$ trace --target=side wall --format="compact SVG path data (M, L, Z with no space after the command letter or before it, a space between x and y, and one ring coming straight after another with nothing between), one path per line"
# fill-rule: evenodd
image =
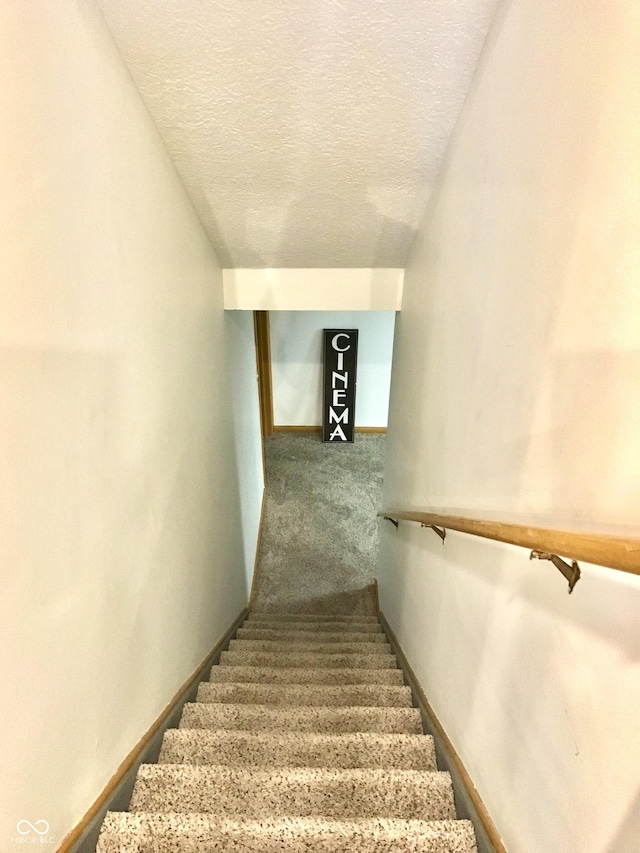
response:
M226 335L220 267L145 108L94 5L78 0L40 0L36 3L10 2L0 6L0 113L2 117L0 172L0 522L2 721L0 732L0 849L10 850L18 821L47 821L53 850L88 809L122 761L247 602L250 571L245 565L231 396L226 377Z
M261 432L253 311L225 311L225 318L228 340L228 374L230 386L235 442L237 448L236 459L245 572L247 588L251 589L257 550L264 490L264 464Z
M340 312L274 311L269 314L270 321L274 414L274 425L320 425L322 417L322 329L327 328L359 328L356 402L356 427L387 427L395 312L383 311Z
M490 35L439 186L405 274L403 309L397 324L390 414L384 505L482 513L544 524L640 533L640 165L640 11L633 0L596 4L582 0L512 0L504 3ZM636 853L640 836L640 579L589 565L570 598L564 580L549 563L529 562L527 551L450 533L444 547L433 533L402 523L398 531L384 523L381 543L380 602L427 693L512 853Z

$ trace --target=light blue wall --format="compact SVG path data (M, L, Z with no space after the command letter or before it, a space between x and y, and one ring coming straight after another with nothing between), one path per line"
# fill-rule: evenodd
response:
M386 427L387 423L395 317L395 312L274 312L270 312L272 370L275 425L319 425L321 421L322 391L322 329L327 328L359 329L359 340L355 426Z

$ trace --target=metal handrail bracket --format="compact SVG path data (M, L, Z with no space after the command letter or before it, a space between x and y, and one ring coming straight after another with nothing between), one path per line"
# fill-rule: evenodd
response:
M556 568L560 571L567 580L569 585L568 591L570 595L581 576L580 568L576 560L572 560L570 565L557 555L541 551L533 550L530 554L530 559L550 560Z
M420 527L432 529L440 538L444 544L446 537L446 529L438 527L432 524L426 524L422 523Z

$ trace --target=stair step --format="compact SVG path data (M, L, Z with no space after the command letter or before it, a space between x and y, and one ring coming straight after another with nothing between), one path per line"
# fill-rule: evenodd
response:
M130 805L130 811L210 813L256 819L281 816L337 818L342 819L369 817L432 820L455 819L454 799L449 773L410 770L290 768L270 770L212 766L170 765L140 765Z
M222 704L197 703L185 703L179 727L191 729L224 729L256 731L336 733L365 732L422 734L421 712L414 708L346 707L312 707Z
M316 642L300 642L292 643L287 641L232 639L229 645L229 651L239 651L292 652L306 652L322 654L391 654L390 647L387 643L355 642L338 643Z
M395 657L390 654L354 654L350 653L334 654L326 654L291 652L238 651L223 651L220 660L220 665L299 668L312 668L382 669L395 669L397 665Z
M242 627L237 632L237 639L248 640L267 640L285 643L318 643L322 642L331 643L386 643L386 638L383 633L365 632L340 632L336 633L308 631L295 631L247 628Z
M357 623L347 622L318 622L308 623L295 621L287 622L268 620L248 619L243 624L243 628L255 630L275 630L282 632L312 631L316 633L333 633L353 632L364 633L376 633L383 634L382 626L377 622L361 622Z
M284 613L252 611L245 621L252 621L257 620L268 621L297 622L359 622L380 624L377 616L373 615L336 615L293 613L288 614Z
M343 706L412 707L411 688L403 686L367 685L294 685L216 684L208 682L201 682L197 695L197 702L215 703L305 706Z
M211 669L209 681L213 683L231 683L298 684L327 684L331 685L348 684L382 684L403 686L404 682L402 672L398 669L316 669L264 667L254 666L216 666Z
M342 821L312 818L289 817L285 819L238 820L207 814L166 814L110 812L105 818L96 853L211 853L218 850L227 853L319 853L344 853L355 849L365 853L476 853L473 829L469 821L444 821L369 819Z
M436 771L437 770L433 738L426 735L363 733L340 734L247 732L230 730L214 731L183 729L170 729L165 732L158 763L181 764L204 764L240 766L353 768L392 768Z

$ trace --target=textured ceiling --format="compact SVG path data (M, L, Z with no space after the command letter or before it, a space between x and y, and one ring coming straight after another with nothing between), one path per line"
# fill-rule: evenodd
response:
M403 267L469 85L498 0L136 0L97 0L225 267Z

